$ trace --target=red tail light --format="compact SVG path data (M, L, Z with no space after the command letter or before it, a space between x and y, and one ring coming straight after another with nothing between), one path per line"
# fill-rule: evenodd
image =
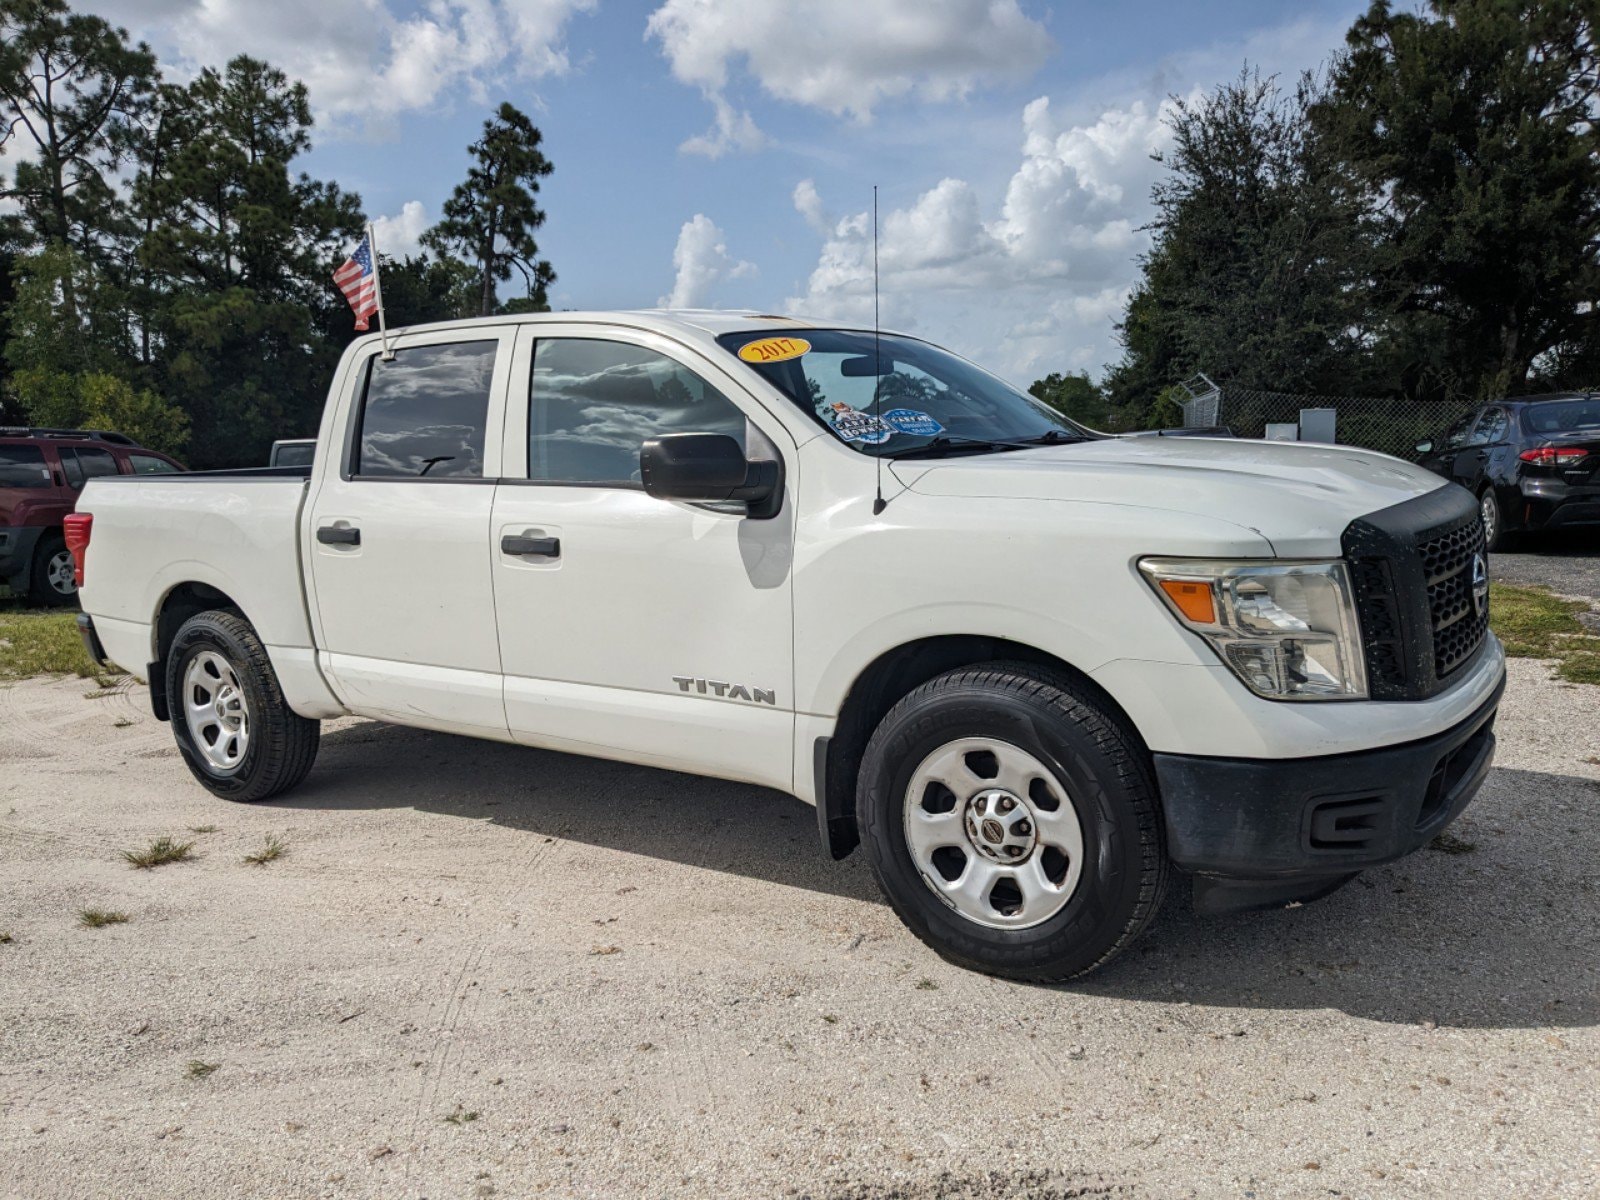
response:
M1543 447L1522 452L1519 456L1522 461L1543 465L1556 466L1570 466L1576 464L1589 455L1586 449L1575 447Z
M88 513L73 513L67 515L63 520L65 545L72 554L74 559L74 580L77 587L82 588L84 584L86 553L90 543L93 517Z

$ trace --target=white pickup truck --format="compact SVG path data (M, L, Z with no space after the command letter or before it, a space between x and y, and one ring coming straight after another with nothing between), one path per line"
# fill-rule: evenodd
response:
M659 312L531 315L427 326L353 342L334 376L311 467L94 479L70 520L90 652L144 677L195 778L225 799L259 801L297 785L313 767L320 719L350 715L762 784L816 805L823 848L837 858L863 843L888 900L916 935L955 963L1014 978L1064 979L1106 963L1151 920L1175 871L1193 880L1197 907L1212 912L1310 899L1428 842L1466 806L1488 772L1505 663L1488 623L1484 539L1472 495L1415 466L1360 449L1222 439L1104 436L1082 428L957 356L915 338L752 314Z

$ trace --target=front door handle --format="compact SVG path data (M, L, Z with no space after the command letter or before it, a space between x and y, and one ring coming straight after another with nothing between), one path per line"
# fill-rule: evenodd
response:
M550 557L560 557L560 539L555 537L532 537L512 535L504 535L501 541L501 552L511 555L534 555Z
M319 528L316 535L318 542L323 544L360 546L361 542L360 529L352 527L337 527L329 526Z

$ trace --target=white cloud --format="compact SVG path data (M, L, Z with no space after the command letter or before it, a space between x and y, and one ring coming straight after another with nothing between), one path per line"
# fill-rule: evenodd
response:
M397 259L420 254L420 237L430 226L423 204L415 199L403 204L400 213L394 216L379 216L372 221L380 254Z
M731 0L665 0L649 19L645 36L657 39L677 80L702 89L717 111L712 133L685 143L684 150L699 152L754 148L726 135L726 123L735 113L725 94L735 73L742 67L769 96L865 121L883 100L907 95L932 102L958 99L987 84L1025 79L1041 65L1053 47L1042 25L1024 14L1015 0L784 0L748 3ZM751 134L759 133L747 113L740 113Z
M880 215L878 255L883 321L906 329L936 323L935 333L958 347L985 347L1009 369L1024 373L1044 358L1067 356L1071 365L1097 367L1112 356L1112 323L1124 308L1138 253L1148 245L1148 235L1137 230L1149 213L1148 190L1162 168L1150 158L1167 141L1163 107L1137 100L1078 125L1054 120L1047 98L1028 104L1022 116L1022 156L996 209L987 211L977 189L965 179L945 177L909 204ZM873 311L871 215L866 212L831 221L814 183L807 179L795 188L793 202L806 223L826 236L803 292L784 302L789 312L863 322Z
M682 152L701 155L715 160L731 150L752 151L762 148L767 140L747 110L736 110L721 94L712 94L708 96L714 108L714 123L706 133L686 139L679 148Z
M706 305L715 286L725 280L744 278L754 274L756 269L751 262L734 260L728 253L723 232L705 214L697 214L681 227L673 258L676 275L672 291L659 299L660 306L668 308L698 308Z
M564 31L573 16L594 10L598 0L429 0L421 9L402 16L393 0L168 0L153 6L149 0L100 0L94 10L157 44L167 70L177 65L179 75L207 66L219 67L240 52L263 58L306 83L318 116L380 120L408 111L431 108L461 91L479 104L488 98L490 86L509 78L532 80L563 73L570 69Z

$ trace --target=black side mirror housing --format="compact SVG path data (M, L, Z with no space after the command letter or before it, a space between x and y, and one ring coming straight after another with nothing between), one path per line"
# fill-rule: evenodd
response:
M749 517L760 518L775 516L782 501L782 467L777 461L748 461L737 439L722 433L679 433L646 440L640 450L641 479L646 493L654 498L694 503L745 503Z

